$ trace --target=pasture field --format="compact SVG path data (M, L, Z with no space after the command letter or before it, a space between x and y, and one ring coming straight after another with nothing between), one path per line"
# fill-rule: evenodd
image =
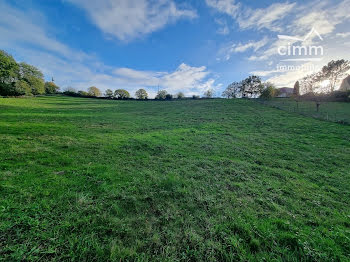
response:
M282 111L247 100L225 100L221 99L166 101L116 101L55 96L23 99L0 99L0 261L350 261L350 126L323 121Z
M297 113L303 115L323 120L341 123L344 124L350 124L350 103L346 102L320 102L319 107L319 111L317 112L316 102L312 101L298 101L298 102L293 99L283 98L276 98L269 100L262 100L258 99L257 101L263 104L283 110L289 112Z

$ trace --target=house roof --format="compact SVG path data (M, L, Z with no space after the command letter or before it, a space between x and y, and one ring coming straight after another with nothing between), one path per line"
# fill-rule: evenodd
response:
M280 93L285 93L289 94L293 93L293 88L285 87L281 88L279 88Z

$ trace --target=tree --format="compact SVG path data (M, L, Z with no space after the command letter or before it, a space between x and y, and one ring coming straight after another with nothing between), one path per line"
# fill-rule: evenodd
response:
M14 93L16 89L14 86L19 77L19 66L13 57L4 51L0 49L0 95L18 95Z
M45 82L45 86L44 84L45 89L45 93L48 94L54 94L58 92L60 88L53 82Z
M15 95L32 95L31 91L32 92L31 88L27 82L23 80L19 80L14 84L14 88L12 93Z
M228 86L222 94L222 96L228 98L228 99L233 98L235 98L240 94L242 86L242 82L233 82Z
M350 70L350 62L346 60L342 59L343 60L339 60L335 61L333 60L323 67L321 73L322 73L322 77L329 80L330 82L330 88L331 92L333 92L338 81L342 80L347 74L348 73L346 72Z
M136 98L141 100L148 99L148 95L145 89L140 89L136 91L135 94Z
M183 92L178 92L176 96L177 99L183 99L185 96Z
M130 98L130 95L128 91L123 89L117 89L116 91L115 89L114 96L115 98L120 99L126 99Z
M300 85L299 81L297 81L294 86L293 93L293 95L297 97L300 96Z
M156 99L160 100L164 100L166 98L167 92L166 90L162 90L158 91L158 92L155 98Z
M84 96L83 97L89 96L89 93L85 91L80 90L76 93L80 96Z
M31 93L34 95L44 94L45 92L45 85L43 73L40 70L33 66L23 62L19 64L19 73L21 80L23 80L27 82L31 89Z
M300 92L302 92L304 94L310 93L314 93L317 87L316 85L319 81L320 80L320 76L318 73L314 73L304 77L300 82Z
M93 86L92 86L88 88L88 92L89 96L99 97L101 96L101 92L97 87Z
M166 95L165 99L168 100L172 100L173 99L173 95L169 94L166 94Z
M212 98L214 93L212 89L208 89L204 94L204 97L208 98Z
M264 99L270 99L277 96L279 92L276 88L274 84L268 82L261 85L265 86L264 87L261 93L260 97Z
M254 76L249 76L249 77L242 81L242 85L241 90L243 98L244 97L250 97L250 98L259 96L261 93L263 89L263 86L262 86L260 77L256 76L252 75Z
M107 89L105 92L105 97L112 98L114 94L112 90L111 89Z

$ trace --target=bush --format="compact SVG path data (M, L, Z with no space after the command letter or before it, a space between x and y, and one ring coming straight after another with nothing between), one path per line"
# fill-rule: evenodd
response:
M194 95L193 94L192 99L198 99L201 98L197 95Z
M166 94L165 99L168 100L172 100L173 99L173 95L169 94Z

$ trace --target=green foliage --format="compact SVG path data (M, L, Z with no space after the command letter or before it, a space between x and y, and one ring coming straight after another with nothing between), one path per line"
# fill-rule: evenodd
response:
M112 98L114 95L113 91L111 89L107 89L105 92L105 97Z
M148 95L145 89L140 89L135 92L135 96L136 98L141 100L148 99Z
M90 96L90 94L89 93L85 91L80 90L76 93L80 96L85 97Z
M264 88L261 93L260 98L267 99L271 99L279 95L279 90L271 83L265 83L263 84Z
M350 247L349 234L350 199L348 195L350 184L349 168L350 156L350 127L293 114L262 105L250 100L177 100L170 103L104 100L55 96L24 99L0 99L0 237L0 260L7 261L348 261Z
M60 88L53 82L46 82L45 85L45 90L46 94L54 94L58 93L58 92Z
M115 98L120 99L126 99L130 98L130 95L128 91L123 89L117 89L116 91L115 89L114 96Z
M100 97L102 94L100 90L96 87L94 86L92 86L88 88L88 92L89 96L98 97Z
M165 99L168 100L172 100L173 99L173 95L169 94L166 94L166 95Z
M166 90L162 90L158 91L158 92L155 98L155 99L159 100L163 100L166 99L167 94L168 94Z
M178 99L182 99L186 97L185 96L183 92L179 92L176 94L176 98Z
M28 81L22 80L18 80L15 84L14 86L15 90L13 91L13 95L28 95L28 96L32 95L32 90L30 86L27 82Z
M20 78L28 83L28 84L31 88L31 92L33 95L37 95L44 94L45 92L45 84L42 72L40 70L33 66L23 62L19 64L19 72Z
M4 51L0 49L0 95L18 95L15 93L17 89L15 86L15 83L17 80L19 76L19 67L13 57Z
M196 100L194 99L199 99L200 97L198 95L194 95L193 94L192 99Z

